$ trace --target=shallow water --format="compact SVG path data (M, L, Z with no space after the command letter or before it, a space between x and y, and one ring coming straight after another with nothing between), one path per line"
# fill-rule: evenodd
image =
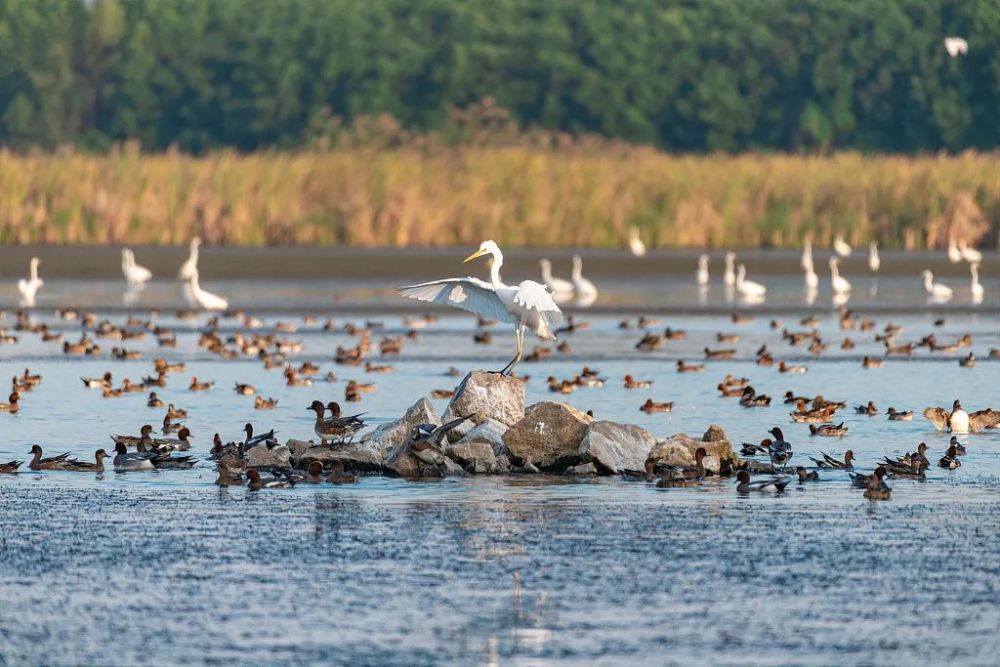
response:
M370 476L351 488L314 487L258 493L213 487L213 467L140 474L23 473L0 480L0 664L152 664L203 663L476 664L673 663L758 664L992 664L1000 570L1000 431L964 436L970 452L956 472L932 468L925 482L894 480L892 501L869 504L836 472L775 498L737 498L731 482L713 482L696 489L659 490L642 483L524 476L415 483ZM939 328L908 279L885 279L870 310L905 327L896 342L916 340L933 330L941 341L972 333L978 366L960 369L956 353L891 358L884 369L862 371L860 357L882 352L870 333L848 332L859 346L847 353L827 296L819 330L831 348L819 359L781 342L763 313L746 325L732 324L721 288L703 311L686 277L650 275L634 294L631 279L608 277L596 312L578 314L591 328L565 336L571 352L518 369L529 376L527 401L565 400L602 418L639 424L658 437L723 425L733 442L758 441L779 424L795 447L794 465L823 450L838 455L852 448L864 470L883 455L910 451L924 439L935 462L948 439L918 415L925 405L949 405L956 396L969 408L998 407L997 362L985 356L1000 344L1000 321L991 300L972 311L956 296ZM109 371L138 381L158 354L189 363L158 395L189 410L196 454L205 455L215 431L235 440L245 420L282 438L312 438L310 400L340 400L346 379L378 382L378 390L352 406L375 423L391 420L428 390L455 386L443 369L499 368L513 352L513 337L497 328L492 345L474 345L471 317L446 314L389 360L396 371L382 376L331 363L334 349L355 339L302 324L291 311L309 309L345 321L383 320L387 336L405 331L387 284L370 291L348 278L325 283L288 279L221 283L234 303L273 323L298 321L305 350L294 361L310 360L338 374L338 383L295 389L254 361L221 362L196 347L200 321L181 322L165 310L159 320L178 329L178 349L161 352L150 339L124 344L145 354L143 361L79 360L29 334L16 345L0 345L0 378L30 369L45 376L16 415L0 414L0 461L26 457L31 444L88 458L115 433L135 433L144 422L159 425L163 412L145 407L145 393L106 400L76 379ZM791 423L779 397L786 392L917 411L912 423L840 412L850 432L843 438L809 438L807 425ZM120 285L99 277L80 283L53 279L35 316L75 339L80 325L54 318L54 306L79 303L121 321ZM618 329L619 319L663 311L661 325L688 330L688 338L647 354L633 350L641 331ZM743 409L714 389L726 373L748 376L758 390L777 398L769 409ZM546 390L544 377L570 378L584 365L599 368L609 384L561 397ZM794 278L773 274L774 302L790 330L805 310ZM736 347L738 360L710 362L702 374L676 374L675 360L700 361L703 347ZM792 375L754 365L753 352L765 342L779 359L808 364L808 374ZM138 303L176 308L176 286L166 281L149 286ZM276 411L253 411L252 399L232 392L236 380L280 401ZM645 415L637 407L647 398L677 401L673 413ZM626 391L620 385L625 372L656 381L652 390ZM191 393L185 388L191 374L218 383L211 393ZM716 332L738 332L738 344L716 344ZM865 293L850 303L865 313Z

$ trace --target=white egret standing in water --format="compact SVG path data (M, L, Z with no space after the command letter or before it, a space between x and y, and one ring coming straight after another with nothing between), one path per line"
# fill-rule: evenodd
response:
M199 237L195 237L190 241L189 257L179 269L178 276L179 280L189 280L196 275L198 270L199 248L201 241Z
M949 236L949 244L947 250L947 255L950 263L958 263L962 261L962 255L958 247L954 236Z
M724 283L727 286L734 286L736 283L736 278L734 270L734 265L735 255L732 251L725 254L725 260Z
M199 283L199 274L196 268L185 287L185 293L189 300L197 304L200 308L210 311L219 311L226 310L229 305L228 300L223 297L202 289Z
M959 245L958 249L961 256L966 262L973 263L980 263L983 257L981 252L974 248L969 247L965 241L962 241Z
M635 226L631 226L630 231L629 247L633 256L638 257L642 257L646 255L646 247L640 236L640 230Z
M698 269L696 275L697 284L702 287L708 286L709 281L709 271L708 267L709 263L709 255L705 254L700 254L698 262Z
M746 279L746 271L745 266L741 263L738 268L736 279L736 289L742 297L751 300L762 300L766 295L766 286Z
M578 255L574 255L573 260L573 265L571 277L577 299L590 300L591 303L597 295L598 291L594 284L582 275L582 258Z
M973 261L970 265L971 280L970 289L972 303L977 304L982 303L984 295L984 289L979 280L978 270L979 264Z
M134 288L144 286L152 277L151 271L147 268L137 264L132 250L128 248L123 248L121 252L122 262L122 272L130 288Z
M37 257L32 257L30 261L30 277L28 280L22 279L18 280L17 286L22 298L20 303L24 306L29 307L34 307L37 291L44 285L44 281L38 276L38 267L41 260Z
M833 248L837 255L845 258L851 255L852 250L851 246L844 241L842 234L837 234L833 243Z
M401 295L423 301L453 306L487 318L505 322L515 326L517 351L513 360L499 372L509 374L521 359L523 353L525 328L530 328L540 339L555 340L554 330L562 321L561 311L544 285L530 280L523 281L517 286L505 285L500 278L500 269L503 263L503 256L495 241L483 241L478 250L464 260L464 263L488 254L492 256L489 283L473 277L442 279L404 287L397 290Z
M923 270L922 275L925 289L932 301L943 302L950 300L953 295L953 290L945 284L934 282L933 275L930 270Z
M835 295L842 295L849 294L852 289L851 284L839 274L838 265L838 261L836 257L830 257L829 264L831 275L831 286L832 290Z
M540 262L542 279L544 283L557 299L561 298L565 299L571 297L574 291L574 287L572 282L559 278L553 276L551 270L551 262L544 257Z
M878 253L877 244L874 240L870 242L868 264L871 272L876 273L880 270L880 257Z

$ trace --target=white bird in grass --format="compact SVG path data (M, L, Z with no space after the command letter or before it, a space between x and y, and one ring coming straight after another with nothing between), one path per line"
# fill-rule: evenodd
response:
M573 267L571 276L575 293L578 298L597 297L598 291L594 284L582 276L582 260L579 255L574 255L573 260Z
M874 240L870 242L869 249L868 265L871 272L876 273L879 271L880 265L880 258L878 252L877 244Z
M698 262L698 269L696 275L697 284L700 286L707 286L709 282L709 269L708 271L709 257L707 254L700 254Z
M17 286L22 298L22 304L26 306L31 307L35 305L35 300L38 290L44 285L44 281L38 277L38 266L41 260L37 257L32 257L30 261L30 277L28 280L22 279L18 280Z
M845 258L851 255L852 249L844 240L842 234L837 234L833 243L833 248L837 255Z
M540 261L542 279L544 283L555 296L566 297L571 296L574 291L574 285L569 281L559 278L553 277L551 271L551 262L543 257Z
M731 287L736 284L736 277L734 271L734 266L735 254L731 252L727 252L725 255L725 261L724 284Z
M976 249L969 247L965 241L962 241L959 245L958 249L961 256L966 262L973 263L980 263L983 257L981 252Z
M954 236L950 236L947 251L949 262L954 263L958 263L962 261L962 255L958 247Z
M528 280L523 281L515 287L504 284L500 278L500 269L503 263L503 256L495 241L483 241L478 250L465 259L463 263L488 254L492 256L489 283L473 277L443 279L404 287L397 290L401 295L423 301L453 306L487 318L502 321L515 326L517 350L514 359L499 373L510 374L523 355L525 329L530 328L542 340L555 340L554 331L562 321L562 313L543 284Z
M968 50L968 43L964 38L958 37L946 37L944 40L944 47L951 58L966 54Z
M849 294L852 288L850 283L839 274L838 265L838 261L836 257L831 257L829 261L831 276L831 287L834 293L840 295Z
M972 301L973 303L978 304L983 301L984 293L984 288L979 282L978 268L979 264L973 261L970 265L971 281L970 290Z
M766 294L766 287L762 284L747 280L745 279L746 273L745 266L741 263L738 268L735 286L737 291L744 297L751 299L762 299Z
M934 300L939 301L947 301L951 299L953 295L953 289L941 283L937 283L933 282L933 273L929 270L923 270L922 275L925 289L930 297Z
M122 262L122 272L127 282L130 287L135 287L143 285L152 278L152 274L149 269L136 263L133 251L128 248L123 248L121 252Z
M638 257L642 257L646 255L646 247L640 237L640 230L635 226L631 226L630 231L629 247L633 256Z
M223 297L204 290L200 287L198 270L196 268L185 287L186 295L203 310L214 311L219 311L226 310L229 305L228 300Z
M190 243L189 257L180 268L178 274L178 279L183 280L189 280L197 274L198 268L199 249L201 242L200 237L194 237Z

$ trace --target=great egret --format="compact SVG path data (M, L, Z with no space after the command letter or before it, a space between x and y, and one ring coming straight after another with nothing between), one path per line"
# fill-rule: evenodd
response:
M198 306L204 310L213 311L219 311L226 310L229 305L228 300L223 297L204 290L200 287L198 270L196 268L186 284L186 293Z
M559 278L553 277L551 271L551 264L549 260L542 258L540 262L542 278L544 283L554 295L561 297L566 297L571 296L574 291L574 286L572 282Z
M851 255L852 249L844 240L842 234L837 234L833 243L833 248L837 255L845 258Z
M423 301L453 306L488 318L505 322L515 327L517 350L514 358L500 373L509 374L520 360L523 353L525 328L530 328L540 339L555 340L554 330L562 322L562 313L543 284L528 279L516 286L505 285L500 278L500 271L503 261L503 256L495 241L483 241L478 250L464 260L464 263L488 254L492 256L490 283L472 277L443 279L404 287L397 290L401 295Z
M30 277L28 280L22 279L18 280L17 286L22 298L22 304L29 307L34 306L37 292L44 284L43 280L38 277L38 266L41 260L37 257L32 257L30 261Z
M852 288L849 282L839 274L838 265L838 261L836 257L830 257L829 264L831 275L831 287L834 293L842 295L850 293Z
M814 270L812 251L812 245L811 240L807 239L804 244L801 262L801 266L804 271L809 272Z
M633 256L638 257L642 257L646 255L646 247L640 237L640 230L635 226L631 226L630 231L629 247Z
M725 255L725 261L724 284L731 287L736 284L736 277L734 271L734 266L735 254L731 252L727 252Z
M968 43L964 38L958 37L946 37L944 40L944 46L950 57L954 58L960 55L966 54L968 50Z
M580 298L597 297L598 291L593 283L582 276L582 258L578 255L574 255L572 272L571 276L576 296Z
M962 241L959 245L958 249L962 259L970 263L980 263L983 257L981 252L976 249L969 247L965 241Z
M869 249L868 265L871 272L875 273L879 271L880 265L880 258L878 252L877 244L874 240L870 242Z
M700 286L707 286L709 282L709 271L708 269L709 257L706 253L699 256L698 265L698 269L696 275L697 284Z
M813 265L810 263L805 268L805 276L804 280L806 288L810 291L814 291L817 290L819 282L818 276L815 272Z
M962 261L962 255L958 247L954 236L950 236L947 251L949 262L954 263L958 263Z
M739 266L735 284L737 291L744 297L751 299L762 299L766 294L766 287L762 284L744 279L746 274L745 266L741 263Z
M199 249L201 242L200 237L194 237L190 243L189 257L179 269L178 276L179 280L188 280L197 275L198 268L197 267L199 255Z
M973 261L970 265L971 281L970 290L973 303L978 304L983 301L984 293L984 288L979 282L978 268L979 264Z
M942 301L946 301L951 299L953 295L953 289L941 283L935 283L933 280L933 273L929 270L923 270L922 275L925 289L930 297L935 300Z
M121 252L122 262L122 272L127 282L130 287L135 287L143 285L152 278L152 274L149 269L140 265L136 264L133 251L128 248L123 248Z

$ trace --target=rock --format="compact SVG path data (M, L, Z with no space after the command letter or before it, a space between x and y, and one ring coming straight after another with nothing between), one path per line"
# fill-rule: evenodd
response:
M544 401L528 407L522 419L508 429L502 438L512 457L523 464L532 464L538 468L559 470L583 462L579 453L580 445L588 426L592 422L592 418L567 404L558 402Z
M291 453L288 447L280 445L270 448L265 445L258 445L246 451L245 455L248 465L252 467L261 466L267 466L290 467Z
M509 429L506 425L492 418L488 418L476 425L458 440L456 444L473 443L484 443L489 444L496 456L501 456L507 452L506 445L503 440L503 435Z
M361 438L361 443L367 443L380 453L381 460L387 460L390 452L408 441L412 427L425 423L429 424L440 425L441 421L429 400L424 396L410 407L406 412L403 417L378 427Z
M596 476L599 472L597 466L592 462L571 467L566 470L564 474L575 476Z
M440 478L446 476L465 475L464 469L447 456L441 455L441 464L437 466L423 462L414 455L410 450L408 442L404 442L393 449L386 458L384 465L384 470L387 475L412 479L431 478Z
M486 441L466 442L464 439L458 443L446 447L444 454L459 463L466 472L477 474L495 474L499 472L497 461L493 447Z
M656 445L656 440L649 432L638 426L607 421L594 421L588 427L579 448L579 454L585 460L593 460L602 471L614 474L627 471L636 472L643 472L645 462L650 452Z
M683 433L676 434L664 440L659 441L651 452L649 456L660 462L670 465L693 465L695 461L694 456L696 450L700 447L704 447L708 456L703 460L703 464L709 472L718 473L723 461L735 462L736 458L732 450L731 445L724 431L720 426L711 425L701 439L695 439Z
M525 392L524 383L521 379L480 371L475 371L468 374L457 388L445 411L443 418L445 422L464 416L474 416L472 421L462 424L448 434L449 441L456 442L478 424L487 419L492 419L508 427L521 420L525 413Z
M306 468L309 462L315 460L320 462L327 466L334 461L341 461L345 469L350 471L373 472L380 470L384 459L383 453L370 442L360 442L330 447L320 446L311 441L304 441L291 439L287 442L293 465L298 468Z

